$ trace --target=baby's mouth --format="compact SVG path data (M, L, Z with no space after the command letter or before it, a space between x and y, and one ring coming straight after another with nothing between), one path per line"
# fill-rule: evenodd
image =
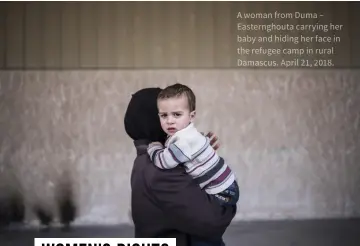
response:
M166 129L170 132L172 132L176 131L176 128L168 128Z

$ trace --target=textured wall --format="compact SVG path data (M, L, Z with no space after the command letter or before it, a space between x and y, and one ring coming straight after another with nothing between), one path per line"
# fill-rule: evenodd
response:
M286 70L129 70L124 71L1 71L0 76L0 195L5 196L13 190L20 190L25 196L28 219L32 219L31 207L40 202L55 211L56 187L66 177L74 182L76 200L79 210L78 223L118 223L129 222L128 213L130 202L129 177L135 153L134 147L124 131L123 116L131 94L141 88L153 86L165 86L177 81L190 85L198 96L197 126L201 131L213 130L219 136L222 146L219 152L227 159L237 174L242 192L236 219L257 219L360 216L360 172L359 168L360 154L360 112L355 109L360 107L360 72L347 70Z
M101 1L95 2L54 2L44 1L28 2L0 2L0 65L2 69L40 69L125 68L174 68L237 68L237 58L244 60L277 60L280 64L281 58L298 58L299 54L295 56L284 55L278 56L256 55L237 55L237 48L293 48L328 48L335 47L334 57L312 54L313 58L332 58L337 68L360 67L360 45L360 30L357 25L360 21L360 2L333 2L317 1L289 2L203 1L193 2L189 1L135 2L116 1L110 2ZM322 25L331 23L343 25L342 31L315 32L307 31L237 31L238 22L245 24L301 24L306 25L318 23ZM237 43L237 35L244 36L248 35L257 37L279 34L294 36L337 36L341 38L340 43L301 42L295 45L291 43ZM324 14L316 19L281 18L259 19L236 19L239 11L243 13L293 13L295 12Z

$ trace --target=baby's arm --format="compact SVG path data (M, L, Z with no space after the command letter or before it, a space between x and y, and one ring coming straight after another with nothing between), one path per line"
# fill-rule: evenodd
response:
M150 143L147 150L151 160L158 168L163 169L169 169L174 168L178 165L190 161L191 157L191 153L190 148L186 141L178 140L168 146L170 147L165 148L161 143L157 142Z

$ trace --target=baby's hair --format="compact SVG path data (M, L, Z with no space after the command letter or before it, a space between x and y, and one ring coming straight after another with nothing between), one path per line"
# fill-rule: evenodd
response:
M158 100L165 99L173 98L183 96L183 95L187 97L189 109L191 113L193 111L196 109L196 99L195 95L191 89L187 86L179 83L177 83L167 87L160 92L158 96Z

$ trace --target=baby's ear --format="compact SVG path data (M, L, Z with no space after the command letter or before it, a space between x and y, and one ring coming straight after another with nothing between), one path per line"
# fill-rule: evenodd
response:
M195 110L191 112L190 115L191 120L193 120L194 119L196 115L196 111Z

